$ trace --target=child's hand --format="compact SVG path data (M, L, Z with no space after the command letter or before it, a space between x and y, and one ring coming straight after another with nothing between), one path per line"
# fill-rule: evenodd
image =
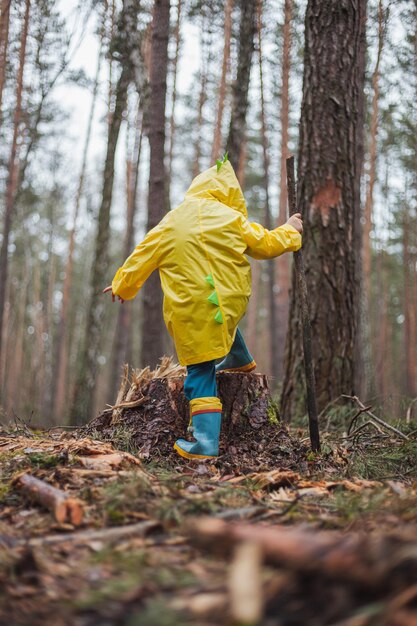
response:
M296 213L290 217L287 221L286 223L294 228L301 234L302 234L303 230L303 224L302 220L301 215L300 213Z
M115 295L112 290L112 286L111 285L103 289L103 293L111 292L112 298L112 302L115 302ZM118 297L119 300L122 304L124 301L119 295Z

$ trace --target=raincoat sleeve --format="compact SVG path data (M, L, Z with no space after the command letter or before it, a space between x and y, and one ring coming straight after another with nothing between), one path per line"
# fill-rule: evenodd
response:
M261 225L257 223L242 219L241 224L242 235L246 243L247 247L246 253L250 256L256 259L268 259L273 258L287 252L294 252L300 249L302 244L302 238L300 233L292 226L285 224L273 230L268 230Z
M148 232L144 239L135 249L125 262L122 267L117 270L112 282L112 290L114 294L119 296L125 300L133 299L137 293L154 270L158 267L159 261L159 252L162 234L162 228L160 223L154 228Z

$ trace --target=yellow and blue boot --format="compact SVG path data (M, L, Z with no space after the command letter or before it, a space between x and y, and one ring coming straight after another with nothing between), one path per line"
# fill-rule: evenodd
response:
M238 327L237 329L234 342L229 353L216 367L216 371L237 372L248 372L252 371L256 368L256 364L246 345L243 337Z
M221 421L222 405L218 397L204 397L202 398L196 398L190 401L190 422L188 430L192 433L194 441L188 441L184 439L180 439L175 442L174 448L179 455L188 459L208 459L217 457L219 450L219 440Z

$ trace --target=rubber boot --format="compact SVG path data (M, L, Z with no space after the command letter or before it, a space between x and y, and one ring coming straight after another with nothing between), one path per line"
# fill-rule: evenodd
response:
M256 363L248 350L243 337L238 327L237 329L234 342L230 351L227 357L216 366L216 371L247 372L253 371L256 367Z
M197 398L190 401L190 420L189 431L193 434L194 441L189 441L184 439L180 439L175 442L174 448L179 455L188 459L208 459L218 457L222 405L218 398L212 397L210 398Z

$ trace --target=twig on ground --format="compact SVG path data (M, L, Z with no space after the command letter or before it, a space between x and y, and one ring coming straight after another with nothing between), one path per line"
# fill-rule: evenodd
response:
M351 396L342 394L344 395L342 397L352 400L362 409L362 412L366 412L370 417L384 428L393 432L398 436L405 440L409 440L409 437L395 427L389 424L377 416L368 409L363 404L357 396Z
M351 436L351 430L354 424L359 417L365 412L366 412L373 407L369 406L368 407L364 407L364 408L359 410L352 419L347 432L348 437Z
M48 545L70 541L76 544L92 541L105 541L108 543L131 537L145 537L150 532L161 528L161 523L153 520L146 520L138 523L125 526L98 529L82 531L71 533L48 535L27 540L22 540L20 544L32 546L37 546Z

